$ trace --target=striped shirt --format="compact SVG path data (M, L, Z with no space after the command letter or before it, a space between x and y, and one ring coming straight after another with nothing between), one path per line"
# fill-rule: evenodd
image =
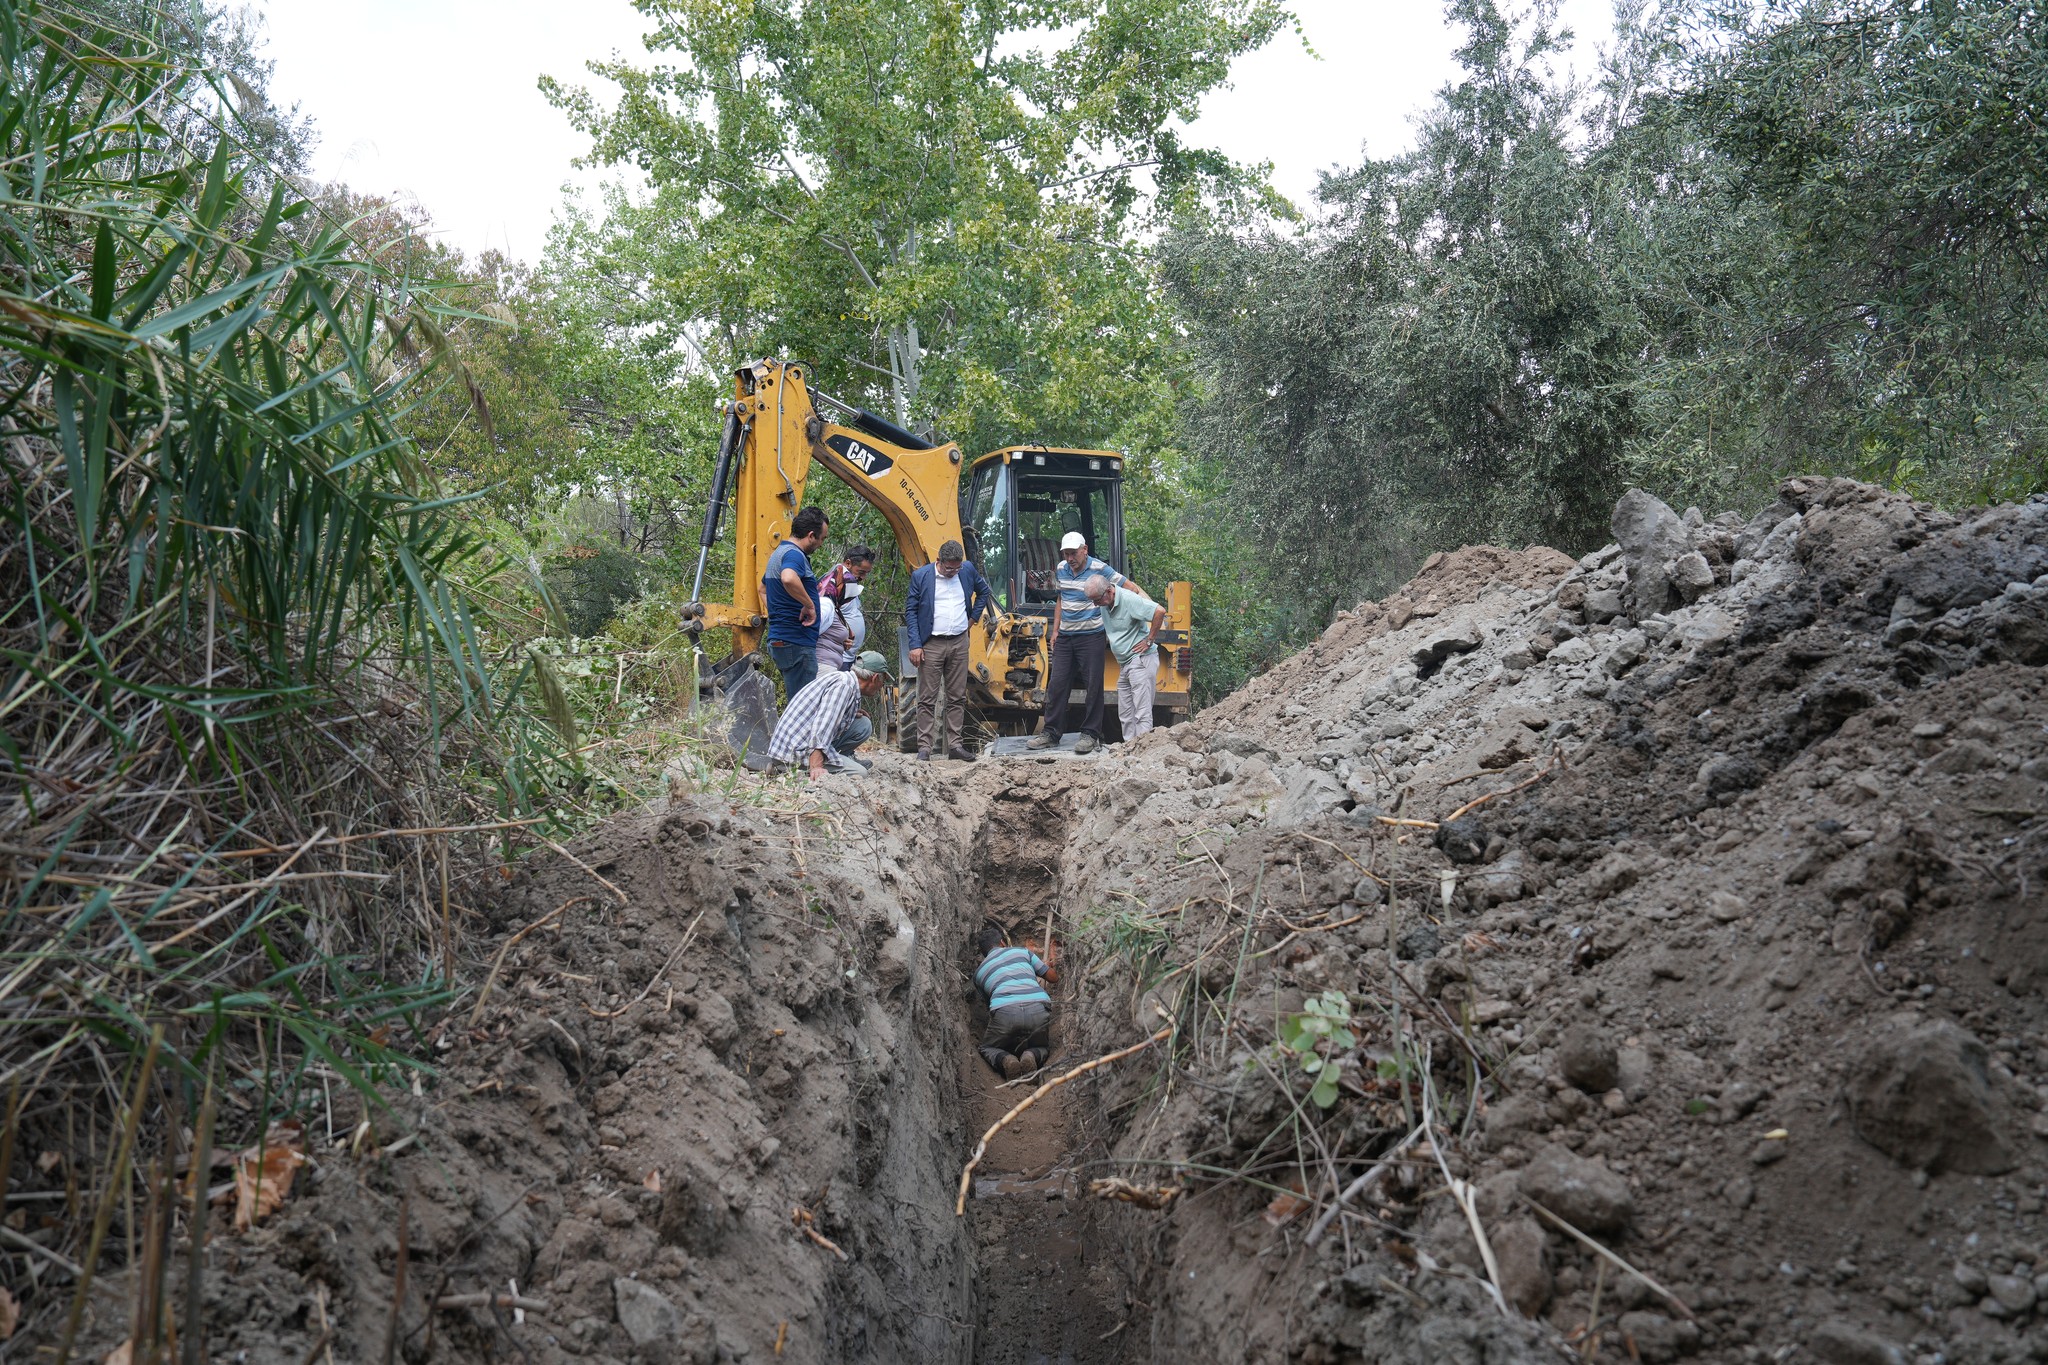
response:
M983 960L975 975L975 983L987 997L991 1010L1027 1003L1051 1003L1049 994L1040 986L1038 978L1047 970L1046 964L1026 947L1001 947L991 951Z
M1122 588L1127 580L1103 561L1091 555L1086 557L1080 571L1072 570L1063 556L1056 568L1056 580L1060 595L1060 632L1072 634L1098 632L1104 629L1103 608L1087 598L1084 587L1090 577L1105 576L1113 586Z
M850 670L823 672L790 700L771 737L768 754L771 760L791 763L806 760L812 750L830 750L833 740L858 709L861 699L858 677Z

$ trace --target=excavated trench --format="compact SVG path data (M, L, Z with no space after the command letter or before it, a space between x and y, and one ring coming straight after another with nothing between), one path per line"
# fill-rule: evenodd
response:
M968 1206L976 1263L973 1361L978 1365L1109 1365L1125 1358L1124 1290L1105 1241L1099 1239L1076 1156L1085 1144L1082 1098L1063 1089L1053 1092L995 1135L978 1167ZM971 937L988 923L1043 952L1049 936L1056 965L1071 921L1063 917L1057 864L1067 835L1070 783L1034 782L1031 768L992 799L977 853L955 961L964 982L956 1023L959 1108L965 1160L983 1132L1034 1090L1029 1079L1005 1084L976 1051L987 1012L970 983L976 956ZM1054 1057L1047 1074L1056 1074L1075 1062L1059 1017L1068 992L1055 984Z
M332 1346L336 1365L365 1360L706 1365L773 1360L790 1365L1108 1365L1132 1355L1134 1298L1118 1238L1086 1194L1086 1156L1101 1154L1093 1080L1053 1092L989 1144L962 1218L953 1211L961 1171L984 1130L1034 1088L1002 1082L975 1050L987 1014L972 984L977 932L991 921L1057 955L1053 1072L1080 1061L1066 1035L1082 996L1081 908L1059 878L1094 765L986 762L971 770L881 772L806 809L683 794L659 810L591 832L562 860L537 861L480 899L489 921L478 948L497 961L492 995L447 1029L436 1083L370 1112L341 1092L319 1129L360 1140L319 1143L292 1196L265 1226L237 1236L217 1214L203 1284L211 1358L292 1365ZM128 1333L137 1280L125 1270L100 1277L81 1342L99 1360ZM522 1317L487 1300L504 1291L533 1304ZM14 1342L47 1343L48 1313Z
M1618 545L1585 558L1473 547L1434 560L1398 597L1341 614L1320 641L1176 734L1092 761L923 764L887 755L867 779L815 788L675 773L666 803L457 886L465 954L488 985L420 1039L434 1072L366 1107L338 1083L305 1108L308 1161L283 1204L251 1230L215 1209L199 1275L179 1250L164 1282L199 1293L205 1358L267 1365L528 1361L529 1365L818 1365L1128 1360L1608 1362L1920 1361L2002 1365L2043 1356L2048 1046L2038 967L2048 700L2048 501L1951 518L1859 484L1795 479L1767 516L1703 523L1650 507L1717 586L1681 609L1654 553ZM1253 1046L1277 1015L1328 991L1362 1002L1377 1060L1330 1115L1336 1179L1386 1174L1349 1237L1306 1243L1307 1203L1276 1147L1289 1092L1194 1038L1176 1057L1119 1063L1058 1092L993 1143L963 1219L953 1212L960 1169L986 1126L1020 1096L978 1062L973 936L990 919L1060 947L1056 1067L1135 1041L1145 996L1121 952L1090 959L1086 919L1177 904L1163 956ZM1401 1168L1382 1158L1411 1122L1401 1056L1433 1039L1452 1094L1465 1056L1495 1059L1470 1138ZM1084 1196L1087 1176L1196 1159L1271 1182L1190 1182L1165 1215ZM1491 798L1479 861L1364 823L1386 776L1416 819ZM111 1267L93 1281L73 1359L106 1359L132 1331L138 1275ZM71 1151L54 1135L9 1174L9 1201L56 1204L95 1161L92 1134ZM6 1286L25 1313L1 1360L52 1347L77 1291L41 1272ZM1360 870L1415 895L1464 888L1436 933L1391 933ZM254 1140L263 1116L229 1089L216 1158ZM1668 606L1631 631L1593 605L1652 588ZM1482 1293L1482 1219L1512 1314ZM1477 1192L1461 1217L1438 1171Z

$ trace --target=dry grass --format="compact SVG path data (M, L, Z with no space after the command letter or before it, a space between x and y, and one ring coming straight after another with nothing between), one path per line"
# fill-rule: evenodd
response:
M14 75L0 106L0 775L0 1095L9 1096L0 1174L13 1218L0 1226L0 1278L23 1304L30 1336L72 1315L104 1250L139 1271L138 1332L168 1332L170 1241L202 1231L170 1191L172 1173L203 1161L200 1114L217 1108L224 1147L308 1102L355 1089L366 1106L425 1056L436 1009L452 998L469 907L584 769L519 698L544 688L546 666L493 621L497 566L398 431L405 404L438 380L434 291L387 264L244 153L227 125L232 104L171 35L114 32L66 13L0 2L0 57ZM185 148L165 130L197 120L222 132L217 146Z

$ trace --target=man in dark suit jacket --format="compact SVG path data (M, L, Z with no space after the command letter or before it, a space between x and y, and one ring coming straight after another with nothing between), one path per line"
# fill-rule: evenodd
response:
M918 670L917 709L918 759L930 760L942 721L946 757L971 762L975 756L961 741L969 668L969 632L971 624L994 607L994 594L989 584L965 558L961 543L950 539L942 545L937 562L916 568L910 578L905 608L910 632L909 662ZM943 694L943 712L935 714Z

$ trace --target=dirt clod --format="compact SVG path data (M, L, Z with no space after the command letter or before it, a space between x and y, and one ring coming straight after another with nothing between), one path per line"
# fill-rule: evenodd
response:
M1626 1182L1596 1157L1583 1157L1564 1147L1555 1144L1541 1149L1519 1173L1522 1192L1583 1232L1612 1235L1626 1229L1634 1214L1634 1200Z
M1910 1358L1905 1350L1896 1343L1840 1319L1829 1319L1814 1327L1806 1343L1815 1356L1831 1365L1906 1365Z
M1617 1088L1621 1079L1619 1056L1611 1037L1596 1024L1579 1022L1566 1029L1559 1046L1559 1063L1562 1075L1569 1083L1588 1093L1603 1094Z
M1902 1165L1934 1173L1950 1170L1971 1174L1996 1175L2016 1165L2007 1117L1996 1103L1987 1076L1988 1052L1977 1038L1951 1021L1938 1020L1895 1027L1871 1042L1851 1073L1846 1093L1857 1134Z

